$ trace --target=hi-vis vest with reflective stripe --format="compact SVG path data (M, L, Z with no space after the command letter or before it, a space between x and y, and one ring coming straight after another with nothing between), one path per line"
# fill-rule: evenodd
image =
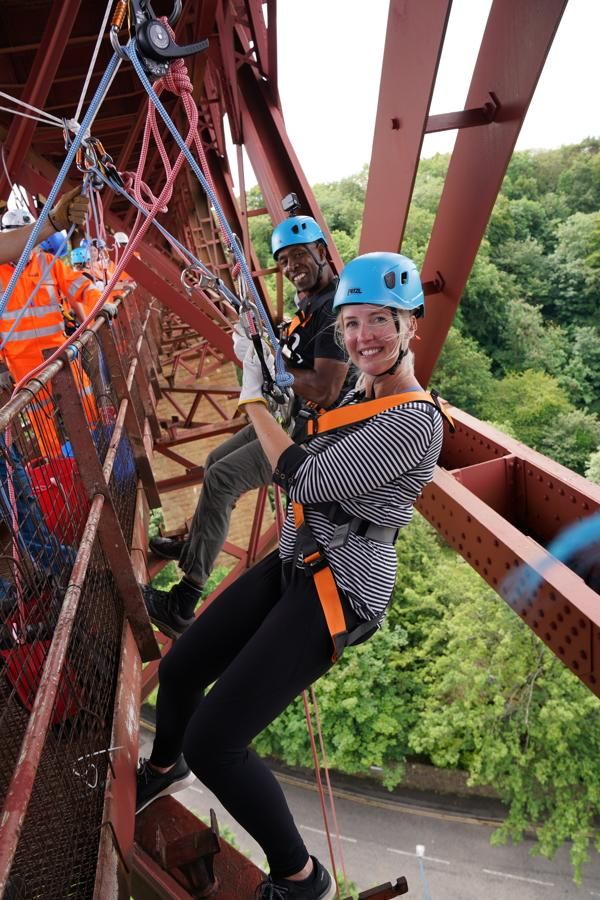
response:
M17 356L37 356L45 348L59 346L65 339L64 324L60 303L64 297L70 304L83 301L87 291L92 291L97 298L98 294L86 277L66 266L59 260L55 262L53 268L42 280L42 276L53 257L38 250L32 255L13 291L6 309L0 320L0 340L8 333L39 282L42 282L32 302L16 326L3 352L7 360ZM14 269L11 264L0 265L0 284L2 291L8 285Z

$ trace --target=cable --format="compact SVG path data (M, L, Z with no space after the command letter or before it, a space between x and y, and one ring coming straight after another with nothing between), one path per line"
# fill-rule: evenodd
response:
M73 118L78 122L96 61L100 48L106 26L112 5L112 0L108 0L103 20L99 30L98 36L81 94L77 108Z
M217 213L233 254L240 266L244 279L262 319L275 353L276 382L281 387L290 387L293 383L293 376L286 371L280 345L255 286L245 257L224 215L216 195L189 150L149 81L137 56L136 42L134 38L126 45L125 50L152 102L158 111L195 174Z
M49 120L48 124L54 123L60 125L62 128L62 121L60 118L48 113L43 110L9 95L4 92L0 91L0 97L10 101L18 105L26 108Z
M14 331L21 320L27 313L40 289L45 283L46 276L50 273L56 262L59 257L57 253L52 255L51 261L47 261L39 279L23 307L18 310L14 321L9 330L0 342L0 351L2 351L10 339ZM69 230L65 239L65 246L76 226L72 225Z
M7 287L0 299L0 316L3 314L9 299L31 253L38 240L39 235L48 215L54 204L64 180L75 158L77 151L88 128L95 114L107 87L120 63L120 59L117 54L113 54L89 107L80 130L71 143L62 166L49 194L48 198L32 231Z

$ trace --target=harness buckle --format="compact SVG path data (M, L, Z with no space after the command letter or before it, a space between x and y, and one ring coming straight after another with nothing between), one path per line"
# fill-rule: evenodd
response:
M328 561L321 549L317 547L316 550L310 552L305 556L303 556L303 560L305 569L305 573L307 576L311 576L316 572L320 571L328 565Z
M332 537L327 546L327 549L333 550L341 548L347 543L349 535L353 527L354 519L352 519L347 522L336 526Z

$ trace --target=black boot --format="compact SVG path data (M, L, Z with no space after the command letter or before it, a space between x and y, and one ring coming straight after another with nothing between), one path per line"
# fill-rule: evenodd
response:
M194 610L201 596L201 588L184 578L168 591L159 590L147 585L141 586L143 596L150 619L166 636L176 639L194 622Z
M184 541L157 536L150 539L149 544L149 548L152 553L160 558L177 561L180 559L184 545Z

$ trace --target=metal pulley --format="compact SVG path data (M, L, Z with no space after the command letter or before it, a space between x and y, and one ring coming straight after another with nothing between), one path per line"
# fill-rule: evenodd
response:
M208 39L185 46L179 46L174 40L165 24L155 15L150 0L129 0L129 4L124 0L118 0L111 24L110 38L113 49L122 58L126 58L123 47L119 42L118 34L123 25L125 15L129 8L135 37L140 53L140 60L145 71L149 78L156 79L166 75L170 65L174 60L190 56L207 49L209 45ZM167 20L172 29L179 18L182 8L181 0L174 0L172 11Z

